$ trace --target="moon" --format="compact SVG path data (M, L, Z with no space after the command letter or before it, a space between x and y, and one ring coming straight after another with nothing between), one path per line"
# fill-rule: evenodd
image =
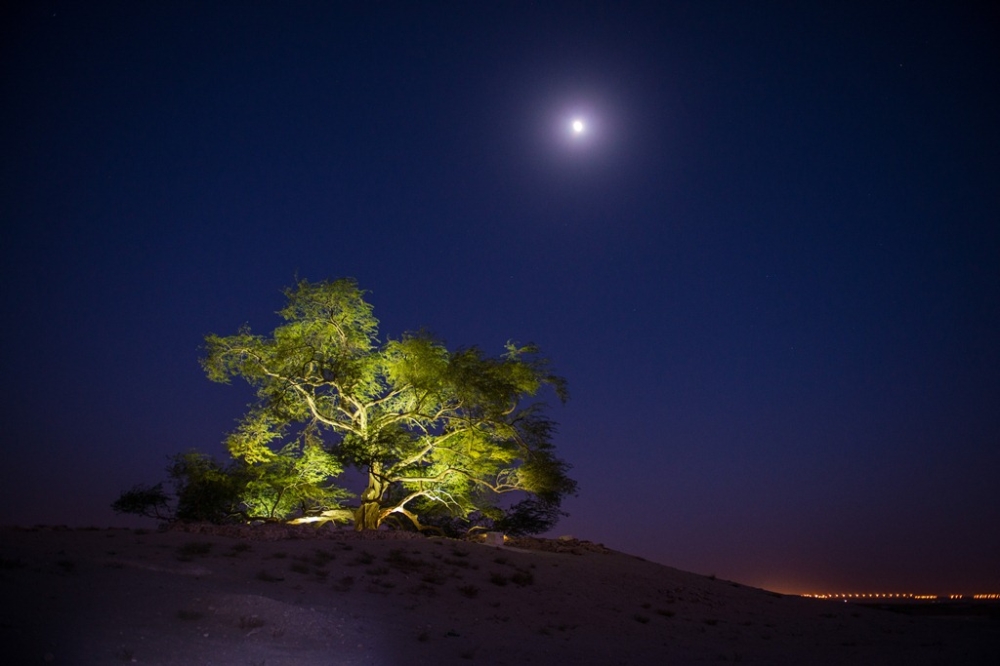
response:
M580 134L584 132L585 126L581 119L574 119L571 124L572 130L575 134Z

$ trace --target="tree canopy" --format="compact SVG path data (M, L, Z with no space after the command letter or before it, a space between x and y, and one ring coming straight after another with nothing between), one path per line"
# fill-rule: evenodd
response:
M392 516L401 517L418 529L434 519L466 519L473 513L539 531L556 522L561 498L576 491L576 484L567 474L570 466L556 456L551 440L555 427L537 396L548 386L561 401L567 399L565 381L550 371L549 364L534 346L508 343L502 354L491 357L475 347L451 350L427 332L409 333L383 343L378 340L378 323L363 292L352 279L314 283L303 281L284 291L288 303L279 313L284 321L268 336L255 335L247 326L230 336L207 335L202 365L210 380L226 383L239 376L255 388L257 400L225 443L231 455L257 485L259 500L286 514L296 507L304 520L352 520L357 530L375 529ZM354 507L339 504L347 493L331 483L348 467L360 470L368 479ZM528 496L511 512L500 509L502 496L520 491ZM281 488L292 488L293 502L280 503ZM286 481L274 485L277 475Z

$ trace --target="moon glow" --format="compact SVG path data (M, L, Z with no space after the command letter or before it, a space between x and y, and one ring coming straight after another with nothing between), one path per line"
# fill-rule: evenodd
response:
M571 124L572 130L575 134L582 134L585 128L583 121L579 119L574 119Z

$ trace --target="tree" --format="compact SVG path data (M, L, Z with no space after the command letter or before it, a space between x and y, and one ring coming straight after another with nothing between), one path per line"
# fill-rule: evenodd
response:
M245 484L233 467L226 468L209 455L192 450L172 457L167 472L173 483L177 500L173 515L177 520L195 522L203 521L217 523L230 522L245 515L241 509L241 494Z
M475 347L451 351L427 333L407 334L380 344L371 305L353 280L343 279L331 282L302 282L284 292L288 303L279 313L284 321L267 337L253 334L246 326L233 336L207 335L203 367L210 379L225 383L240 376L256 389L257 400L226 444L236 460L251 464L272 460L276 447L291 437L310 443L313 457L329 456L331 472L349 466L362 470L368 481L351 516L357 530L376 529L391 515L403 516L417 529L423 528L419 516L442 512L464 518L474 511L495 508L502 494L520 491L558 510L560 499L576 490L576 483L566 475L570 466L555 456L551 438L555 426L544 414L543 403L528 401L547 386L565 401L565 380L553 374L535 347L509 344L501 357L489 357ZM343 509L320 511L320 520L343 516Z
M127 513L162 520L167 520L173 518L173 511L169 504L169 497L163 489L161 482L153 486L148 486L141 484L133 486L130 490L122 492L118 499L113 502L111 506L116 513Z

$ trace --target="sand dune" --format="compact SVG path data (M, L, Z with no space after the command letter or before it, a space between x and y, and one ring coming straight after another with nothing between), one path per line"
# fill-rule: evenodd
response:
M310 528L244 528L227 533L190 531L93 530L3 528L0 532L0 649L9 655L4 664L314 665L529 664L994 664L1000 654L1000 625L987 619L913 617L836 602L790 597L681 571L580 541L527 540L497 547L464 541L389 534L358 540L353 532Z

